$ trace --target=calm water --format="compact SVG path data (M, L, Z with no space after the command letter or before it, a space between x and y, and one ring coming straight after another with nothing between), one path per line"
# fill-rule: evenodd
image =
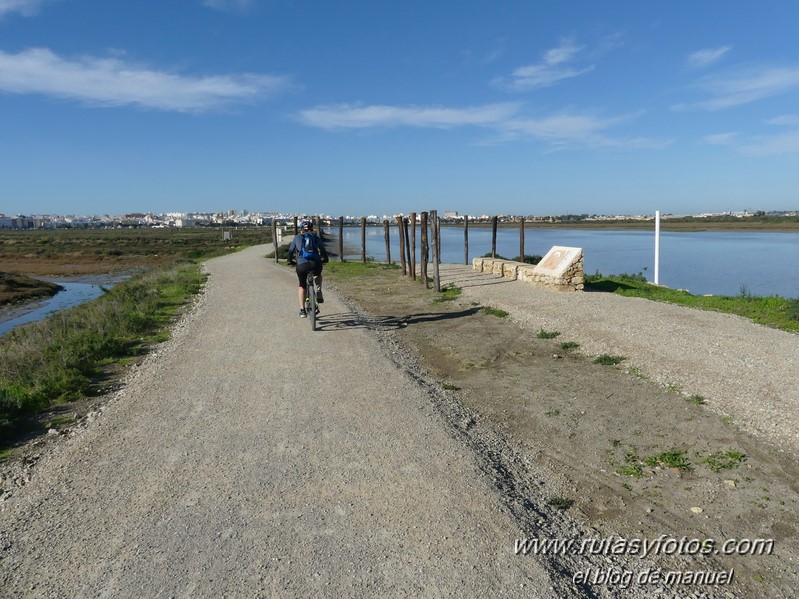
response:
M53 313L65 309L70 308L99 297L103 292L101 285L107 289L119 280L105 279L93 283L85 282L79 282L49 279L65 288L50 299L35 302L19 308L12 308L7 312L0 313L0 336L4 335L17 326L40 320Z
M799 233L749 232L661 232L660 283L670 287L687 289L694 294L738 295L743 287L754 295L777 295L799 299ZM525 253L543 255L554 245L582 247L585 255L585 272L592 273L598 271L604 274L642 273L651 281L654 277L654 231L547 229L528 229L525 236ZM464 263L463 227L442 227L442 263ZM491 252L491 228L469 227L469 259ZM503 228L497 232L497 253L510 258L519 255L519 230ZM385 247L382 227L367 227L367 254L379 261L385 260ZM348 259L360 259L361 228L344 228L344 241ZM397 229L394 225L391 229L391 260L399 258ZM417 259L419 255L420 232L417 226Z

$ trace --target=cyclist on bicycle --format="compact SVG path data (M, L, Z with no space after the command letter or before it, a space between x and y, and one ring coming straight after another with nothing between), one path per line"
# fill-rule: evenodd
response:
M303 220L301 226L301 232L295 236L288 248L288 265L295 264L294 258L296 253L296 272L299 282L298 295L300 308L299 317L307 317L305 306L305 299L308 273L313 271L315 285L317 289L317 301L320 305L324 301L321 288L322 282L322 265L330 260L320 237L313 232L313 223L309 220Z

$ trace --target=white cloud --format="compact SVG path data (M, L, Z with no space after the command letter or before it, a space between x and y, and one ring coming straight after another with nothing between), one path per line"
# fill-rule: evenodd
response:
M0 17L6 14L17 12L25 16L29 16L37 14L41 6L46 0L0 0Z
M705 136L702 140L705 143L713 145L724 145L726 146L733 145L737 142L739 135L737 132L727 132L715 134Z
M502 123L501 129L508 139L519 138L533 138L547 143L552 147L591 147L596 148L605 147L660 148L671 144L669 140L656 140L639 137L635 138L609 137L607 131L638 118L639 113L603 118L588 114L580 114L564 112L537 119L524 118L520 119L512 119Z
M793 154L799 154L799 115L784 115L766 121L767 124L792 128L779 134L765 135L757 135L745 137L738 133L723 133L706 136L702 141L711 144L727 146L742 154L750 156L771 156Z
M253 6L253 0L203 0L203 5L210 8L217 10L229 12L245 12Z
M606 135L606 131L636 118L638 114L607 118L571 113L563 113L537 119L526 118L520 115L521 105L514 103L502 103L464 108L448 108L436 106L342 105L317 107L302 111L299 115L300 121L307 125L332 131L398 127L403 126L444 129L467 126L477 126L492 132L491 143L507 142L516 139L535 139L543 142L552 148L575 147L662 147L670 142L659 141L642 138L612 138Z
M492 83L508 91L524 91L553 85L562 80L575 77L593 70L594 66L590 65L584 68L574 68L566 65L574 60L584 47L576 45L573 40L563 39L559 46L545 52L540 62L530 65L517 68L509 78L504 77L496 78Z
M706 78L699 82L698 86L703 90L711 95L710 99L694 103L680 104L672 107L677 110L694 109L712 111L730 108L750 103L787 92L799 87L799 67L769 67L758 70L744 69L720 76Z
M705 68L721 59L731 48L731 46L722 46L724 47L704 49L697 51L689 55L687 61L689 67L695 69Z
M505 103L455 109L441 107L399 106L379 105L365 106L346 104L331 106L323 106L301 111L299 120L308 125L330 130L357 129L380 127L412 126L416 127L447 128L469 125L484 126L492 125L507 119L518 110L518 105L510 103Z
M776 117L767 121L767 124L773 125L784 126L799 126L799 115L781 115L783 116Z
M39 94L81 101L90 104L104 106L132 105L166 111L197 112L220 108L230 103L247 101L275 93L288 87L288 81L284 77L250 74L195 77L148 69L113 58L81 57L77 59L64 59L45 48L34 48L15 54L10 54L0 51L0 91L21 94Z

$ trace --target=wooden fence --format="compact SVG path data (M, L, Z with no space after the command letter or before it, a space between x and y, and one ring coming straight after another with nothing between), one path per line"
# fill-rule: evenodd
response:
M430 287L431 277L427 266L432 265L432 283L435 290L440 291L441 222L435 209L418 213L412 212L407 216L395 216L399 251L399 262L403 276L408 276L416 281L418 277L426 288ZM385 219L382 224L387 264L392 264L391 247L391 222ZM366 240L367 217L360 217L360 259L363 263L367 262ZM338 255L341 262L345 262L344 237L344 217L338 217ZM464 264L469 265L469 217L465 216L463 221L464 239ZM498 217L494 216L491 220L492 239L491 244L491 257L496 258L496 249L498 222ZM519 220L519 259L524 260L525 219ZM420 262L416 264L417 236L417 220L420 231ZM314 217L317 232L322 233L320 217ZM294 233L298 233L298 218L294 216Z

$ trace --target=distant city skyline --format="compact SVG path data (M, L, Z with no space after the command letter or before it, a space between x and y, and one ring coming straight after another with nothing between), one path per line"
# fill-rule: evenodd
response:
M95 3L78 0L0 0L0 214L121 214L137 212L216 212L220 206L247 206L254 212L365 215L438 209L473 214L688 214L799 209L799 47L794 40L799 4L785 0L767 0L755 8L750 2L654 4L621 0L611 3L571 0L555 3L464 1L455 5L422 1L322 3L305 0L191 0L184 2Z

